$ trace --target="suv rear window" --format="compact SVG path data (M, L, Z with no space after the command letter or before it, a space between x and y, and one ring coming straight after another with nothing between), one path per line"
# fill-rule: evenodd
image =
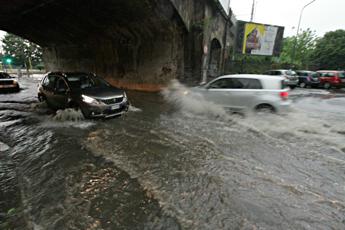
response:
M251 79L244 78L240 79L237 79L238 81L242 83L243 89L262 89L262 87L261 82L257 79Z
M285 89L289 87L288 86L285 81L286 80L282 80L281 83L281 89Z

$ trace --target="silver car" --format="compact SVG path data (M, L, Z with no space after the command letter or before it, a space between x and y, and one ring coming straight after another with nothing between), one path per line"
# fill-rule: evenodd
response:
M193 92L201 94L205 100L210 101L225 108L227 110L234 112L265 111L283 113L288 111L291 103L288 98L289 94L289 89L285 83L285 79L282 77L263 75L254 75L243 74L239 75L228 75L219 77L204 85L192 89Z
M264 73L265 75L269 75L276 76L284 77L286 85L293 89L293 88L297 87L298 83L299 83L299 79L296 72L291 70L277 69L279 70L270 70Z

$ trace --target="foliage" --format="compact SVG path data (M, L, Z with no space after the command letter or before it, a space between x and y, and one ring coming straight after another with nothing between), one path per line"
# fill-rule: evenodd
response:
M248 55L236 54L233 60L227 64L226 65L226 70L225 70L227 74L249 73L250 74L261 74L268 70L272 68L272 63L274 62L274 58L269 56L254 56Z
M29 67L30 65L35 66L41 63L42 61L42 48L37 45L29 41L15 35L7 33L2 40L2 46L4 54L4 57L12 57L13 59L13 63L14 65L25 66Z
M325 36L317 41L315 48L311 56L313 63L317 65L319 69L345 69L345 30L337 30L335 31L326 33Z
M296 36L288 37L284 39L282 52L280 58L280 63L289 63L304 68L308 68L310 61L311 55L315 46L317 39L315 32L309 29L303 31Z

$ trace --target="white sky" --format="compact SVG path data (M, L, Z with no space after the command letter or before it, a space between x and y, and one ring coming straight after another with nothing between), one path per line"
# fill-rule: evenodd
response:
M296 35L299 17L302 7L312 0L256 0L256 4L254 18L254 22L284 26L285 30L284 37ZM333 31L337 29L345 29L345 0L317 0L313 3L305 8L301 23L301 29L305 29L310 28L316 31L317 36L323 36L326 32ZM230 0L230 6L238 20L250 21L250 17L253 0ZM227 5L229 0L220 0L225 7Z
M300 12L303 6L310 2L312 0L255 0L256 2L254 22L283 26L285 27L285 37L295 35L297 28ZM317 0L309 6L304 11L300 29L310 28L316 31L317 36L323 36L326 32L338 29L345 29L345 0ZM226 9L229 1L234 13L239 20L249 21L251 12L252 2L254 0L220 0ZM3 36L4 32L0 31L0 40Z

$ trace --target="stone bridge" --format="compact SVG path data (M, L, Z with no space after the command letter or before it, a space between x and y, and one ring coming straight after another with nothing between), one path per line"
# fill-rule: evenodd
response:
M229 57L230 50L233 45L234 34L233 21L229 19L223 8L217 0L70 0L14 0L8 1L2 0L0 11L0 29L15 34L32 41L43 47L45 64L48 71L83 71L94 72L104 77L113 84L124 88L144 90L158 90L172 79L177 79L189 83L197 83L222 73L225 60Z

